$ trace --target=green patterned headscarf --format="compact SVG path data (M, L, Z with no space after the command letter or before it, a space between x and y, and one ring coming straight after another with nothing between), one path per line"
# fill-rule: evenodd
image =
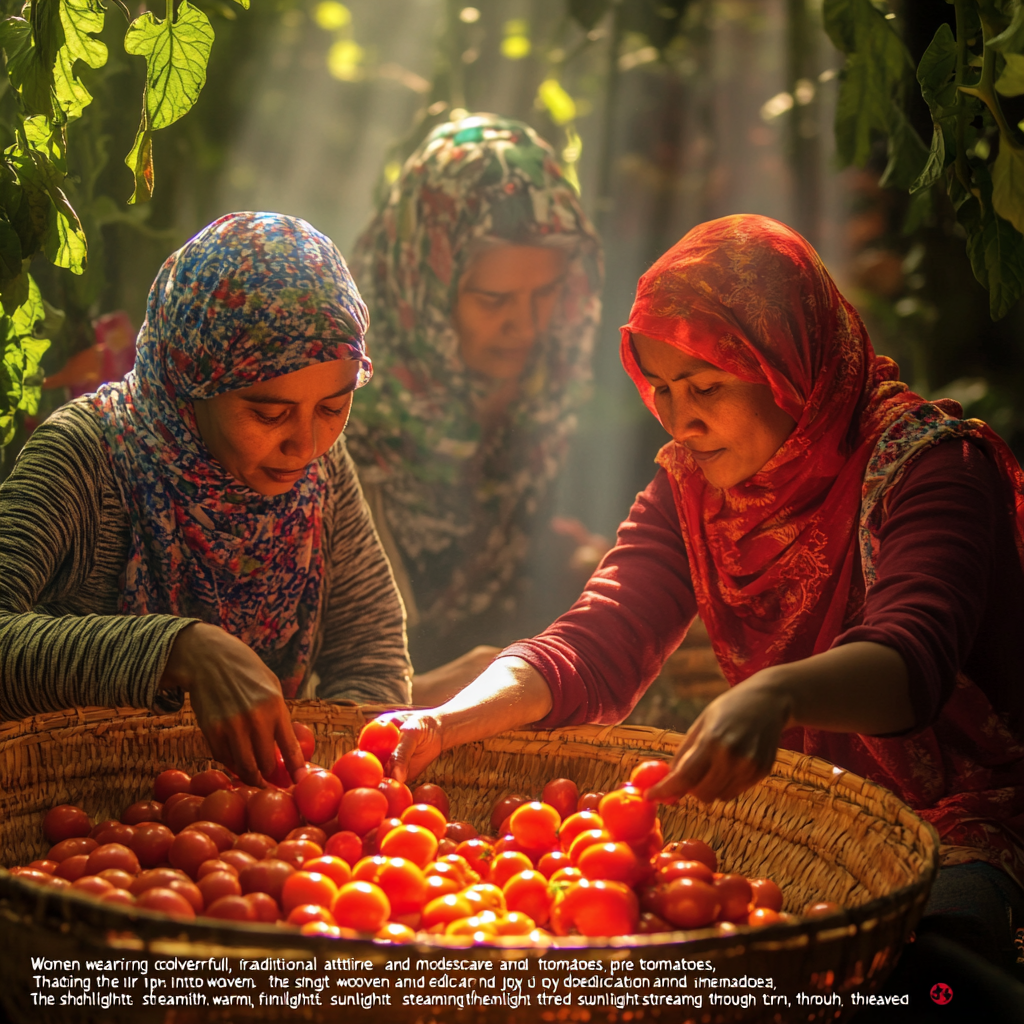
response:
M578 407L587 395L594 332L599 318L603 270L600 243L550 146L525 124L486 114L437 127L407 162L357 246L351 267L370 312L369 348L377 372L361 392L346 435L363 481L380 486L388 525L412 579L422 620L442 627L483 610L508 591L525 556L533 517L563 462ZM474 402L489 386L463 365L452 317L460 280L479 247L497 242L558 248L568 256L564 289L545 337L535 347L503 426L484 434L474 415Z

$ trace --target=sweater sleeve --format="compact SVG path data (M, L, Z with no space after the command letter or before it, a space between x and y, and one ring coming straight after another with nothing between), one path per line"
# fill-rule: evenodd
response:
M325 598L323 644L314 667L321 679L315 695L327 700L348 700L364 703L408 704L411 698L411 667L406 646L405 613L392 572L375 529L352 462L341 440L329 455L328 463L332 476L333 516L327 546L329 588Z
M0 718L13 719L73 706L96 705L166 708L166 695L156 688L177 633L196 620L167 615L46 614L72 603L90 605L89 588L106 581L105 591L116 593L118 579L101 580L104 567L118 576L124 564L116 565L117 542L103 526L103 482L113 483L102 440L80 410L63 410L38 428L22 450L8 479L0 487Z
M969 441L943 442L922 453L905 471L902 479L894 486L879 536L876 581L866 595L862 623L843 632L832 646L861 641L875 642L898 650L907 666L910 699L915 717L915 730L933 724L955 686L957 674L968 660L988 602L993 557L1005 507L998 473L981 450Z
M617 723L623 721L684 637L697 612L683 538L667 474L660 468L650 486L636 498L627 520L620 525L615 547L606 555L574 605L538 637L511 645L502 654L523 658L543 675L552 692L553 709L536 727L544 729L583 723Z

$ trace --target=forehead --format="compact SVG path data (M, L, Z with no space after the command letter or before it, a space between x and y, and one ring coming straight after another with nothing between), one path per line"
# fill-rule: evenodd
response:
M360 367L358 360L343 359L314 364L232 392L237 397L250 400L276 398L292 401L300 401L325 397L352 386L357 379Z
M564 271L567 260L567 252L553 247L506 244L488 248L471 260L461 283L463 289L500 292L516 291L525 288L533 289L555 281Z
M641 334L633 333L631 336L641 370L654 375L676 377L682 374L692 375L707 370L717 370L714 364L688 354L673 345Z

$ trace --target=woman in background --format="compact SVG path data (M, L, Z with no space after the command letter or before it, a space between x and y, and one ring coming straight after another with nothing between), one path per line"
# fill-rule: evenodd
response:
M421 672L458 660L414 679L416 702L435 703L476 676L498 650L478 643L505 643L535 630L541 623L514 614L526 597L524 566L552 484L563 463L578 408L586 394L602 276L601 247L550 147L523 123L482 115L437 127L412 156L356 248L352 268L370 312L372 347L377 373L360 397L348 429L348 444L405 601L413 665Z

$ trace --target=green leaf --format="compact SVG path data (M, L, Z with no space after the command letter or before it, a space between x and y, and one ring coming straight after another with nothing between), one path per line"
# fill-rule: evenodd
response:
M1015 9L1009 26L1004 31L988 40L986 45L1005 54L1024 52L1024 6L1018 4Z
M12 225L5 219L0 219L0 289L22 272L22 251L19 237Z
M890 113L890 122L888 144L888 163L879 181L880 187L891 187L907 191L914 185L921 175L930 158L930 154L900 108L892 103Z
M14 310L28 299L29 289L29 274L24 271L0 288L0 298L4 312L9 316Z
M52 53L40 47L33 33L33 26L22 17L9 17L0 22L0 47L4 52L8 76L29 114L42 114L52 119L54 113L52 100L53 86L53 69L59 45L52 47ZM47 9L53 9L53 4L47 4ZM59 16L56 25L59 31Z
M154 185L154 171L152 155L152 141L151 134L146 126L146 115L144 110L142 124L139 129L132 149L125 159L126 164L133 174L135 185L133 193L129 200L130 204L149 201L152 197Z
M999 150L992 169L992 202L997 214L1012 224L1019 231L1024 233L1024 150L1013 147L1004 138L1000 143Z
M64 36L64 44L58 51L53 73L55 97L60 108L70 120L79 117L86 106L92 102L92 97L85 85L74 73L74 64L79 59L93 69L103 67L107 60L107 46L90 34L103 31L104 11L99 5L88 0L60 0L59 4L61 24Z
M1011 97L1024 94L1024 55L1010 53L1005 55L1006 65L995 84L996 91L1005 96Z
M939 27L921 59L917 69L916 75L921 87L922 95L935 117L945 108L952 106L956 100L956 87L953 78L956 66L956 42L949 25L944 23Z
M909 191L913 194L928 189L940 180L945 167L945 144L944 133L941 125L936 123L933 128L933 137L926 164L917 179L911 184Z

